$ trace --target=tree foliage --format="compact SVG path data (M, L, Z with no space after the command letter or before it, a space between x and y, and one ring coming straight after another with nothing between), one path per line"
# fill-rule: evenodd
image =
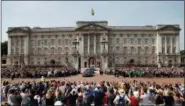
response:
M3 41L5 42L1 42L1 56L6 55L7 55L8 51L8 41Z
M185 50L181 50L180 53L181 55L185 55Z

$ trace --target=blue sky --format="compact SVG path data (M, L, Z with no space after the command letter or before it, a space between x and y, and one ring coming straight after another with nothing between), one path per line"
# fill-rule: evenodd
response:
M143 1L104 1L75 1L77 2L71 1L15 1L17 2L11 1L3 1L2 4L2 41L8 40L6 30L7 32L8 27L23 26L28 26L33 27L37 26L42 27L56 27L69 26L76 27L76 21L103 20L107 20L109 25L114 26L112 25L125 26L149 25L166 24L179 24L181 28L180 37L180 48L183 49L184 47L184 2L182 1ZM92 7L95 11L95 16L92 17L90 13Z

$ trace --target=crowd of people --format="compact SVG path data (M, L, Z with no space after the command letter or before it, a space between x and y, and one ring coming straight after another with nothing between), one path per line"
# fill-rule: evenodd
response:
M54 67L55 68L49 67L50 68L43 67L37 68L39 67L35 68L32 68L26 67L24 68L2 68L1 73L1 77L4 78L10 78L14 79L15 78L40 78L41 76L48 77L66 77L68 76L80 74L80 70L72 69L70 69L66 67L62 67L58 68Z
M1 86L1 100L6 102L7 106L160 106L185 106L185 92L184 85L179 83L173 84L162 84L160 85L155 82L143 82L135 80L130 81L112 82L108 82L102 81L98 82L88 81L84 81L75 82L63 80L64 81L55 81L57 80L47 81L42 79L42 80L38 82L32 81L34 82L24 82L24 81L16 83L12 83L4 81Z
M115 68L117 69L112 68L105 70L105 74L110 75L114 75L116 77L122 76L127 77L184 77L185 75L184 69L182 68L174 67L176 68L163 67L159 68L155 67L134 67L130 68Z
M163 67L159 68L155 67L132 67L130 68L126 67L124 68L109 68L105 70L101 70L100 72L101 76L104 73L108 75L113 75L116 77L122 76L125 77L184 77L185 75L184 69L182 68L174 67L176 68ZM46 68L42 67L44 68L2 68L1 73L2 78L40 78L41 76L48 77L63 77L80 74L81 72L81 70L71 69L64 67L56 68Z

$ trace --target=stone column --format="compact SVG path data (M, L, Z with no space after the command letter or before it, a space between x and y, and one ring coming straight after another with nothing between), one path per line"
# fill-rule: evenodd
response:
M105 59L103 56L102 61L102 65L101 63L103 71L105 71L105 70L108 66L108 59L107 55Z
M9 55L13 54L11 52L11 39L12 38L8 37L8 55Z
M12 56L11 49L11 37L8 37L8 52L7 61L7 65L11 65L12 61L11 63L11 57L12 59L11 54ZM14 50L15 52L15 49Z
M180 49L179 44L180 44L179 40L179 36L180 35L176 36L176 53L179 53Z
M173 39L173 36L169 37L171 38L171 46L170 44L171 48L171 53L174 53L172 52L173 48L173 41L172 43Z
M158 67L160 67L159 60L160 59L159 54L161 51L162 46L161 43L161 39L160 41L161 35L160 37L158 32L157 31L156 41L155 48L156 46L157 58L157 63Z
M165 56L167 53L167 37L165 35Z
M180 53L179 55L180 51L180 45L178 44L180 44L179 40L179 36L180 35L176 36L176 60L177 64L178 64L182 63L180 61Z
M88 34L88 53L90 53L90 34Z
M29 39L27 35L24 39L24 55L25 59L24 57L25 66L26 65L30 64L28 63L29 59L28 61L29 48Z
M75 62L75 69L78 69L78 65L79 61L78 63L78 57L74 57L75 61L74 64Z
M29 49L28 42L28 37L25 37L24 42L24 54L27 55L28 53L28 47Z
M94 54L96 54L96 33L94 36Z

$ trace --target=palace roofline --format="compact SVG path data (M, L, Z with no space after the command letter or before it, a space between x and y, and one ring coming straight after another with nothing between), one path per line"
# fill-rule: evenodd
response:
M154 31L162 28L168 26L172 26L178 29L180 29L180 26L177 24L159 24L155 26L150 25L140 26L103 26L111 30L154 30ZM7 32L8 32L13 29L18 29L16 28L22 29L26 31L36 32L49 31L75 31L75 29L79 27L78 25L75 27L35 27L31 28L27 26L21 27L9 27ZM77 21L77 24L85 24L80 26L82 26L86 25L91 22L96 23L94 24L99 23L101 24L102 23L106 24L109 22L105 21Z

